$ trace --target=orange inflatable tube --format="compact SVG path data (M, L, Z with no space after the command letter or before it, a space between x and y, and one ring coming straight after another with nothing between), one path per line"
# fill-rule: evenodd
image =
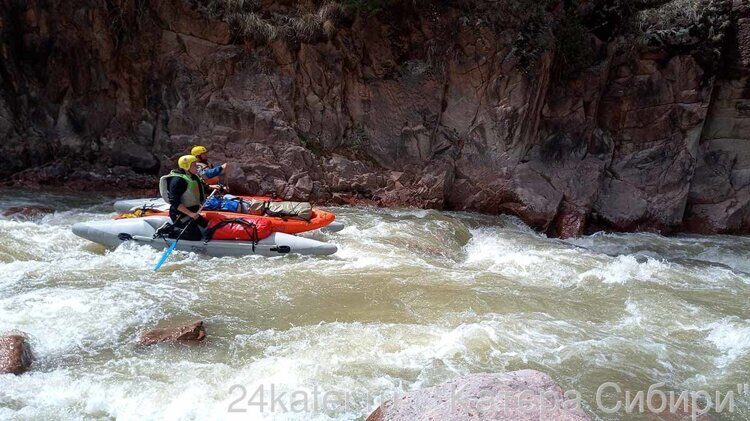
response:
M203 211L202 214L209 220L219 216L226 218L236 218L244 216L251 216L269 220L272 226L271 231L289 234L296 234L318 229L327 226L335 220L335 216L333 213L314 208L313 207L310 221L292 217L276 217L244 214L232 212L212 211ZM124 214L116 216L115 219L121 219L131 217L138 217L156 215L165 215L169 213L165 211L148 210L144 213L140 214ZM257 196L237 196L247 200L281 201L280 199Z
M292 234L296 234L318 229L326 226L335 220L335 214L314 208L312 211L312 218L308 221L292 217L286 217L288 218L252 215L255 218L260 218L269 220L272 226L271 231ZM209 211L205 211L201 213L208 219L214 218L219 215L225 218L237 218L240 214L231 212Z

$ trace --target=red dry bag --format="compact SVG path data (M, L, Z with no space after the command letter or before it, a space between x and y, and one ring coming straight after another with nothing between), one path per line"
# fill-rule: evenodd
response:
M243 241L249 241L256 242L267 237L271 234L272 225L270 221L264 218L254 218L250 217L234 218L223 218L219 217L210 219L207 228L207 239L212 240Z

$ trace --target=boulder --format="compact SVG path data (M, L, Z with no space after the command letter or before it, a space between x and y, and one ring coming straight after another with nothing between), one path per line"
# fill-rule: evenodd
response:
M418 172L414 171L407 173L392 174L393 178L386 188L376 191L375 197L379 198L379 203L386 206L414 206L422 208L443 209L445 206L446 198L452 187L455 174L453 163L445 161L436 161Z
M148 346L164 342L195 343L203 341L206 336L206 331L201 320L192 323L176 327L155 328L144 333L141 337L139 342L141 345Z
M111 158L113 164L121 166L129 167L138 172L147 173L156 173L160 167L160 163L154 155L145 147L130 140L123 140L118 142L112 147Z
M31 206L20 206L7 208L3 213L3 217L4 216L15 219L32 219L37 218L46 214L53 213L54 209L50 207L39 205L33 205Z
M33 360L33 355L30 347L24 336L19 335L0 336L0 374L12 374L19 375L27 371L31 365Z
M567 202L563 202L561 205L557 215L548 231L548 235L565 239L568 238L577 237L585 233L586 223L586 218L585 214L574 206Z
M576 401L565 398L562 390L549 375L535 370L522 370L508 373L487 373L468 375L437 386L416 391L383 403L368 417L366 421L385 421L450 420L454 421L491 419L496 420L558 420L582 421L591 419L579 406Z

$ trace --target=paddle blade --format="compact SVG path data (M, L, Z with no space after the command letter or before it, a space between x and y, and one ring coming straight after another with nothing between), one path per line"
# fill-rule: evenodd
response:
M154 269L155 273L165 262L169 256L173 251L175 248L178 241L174 241L161 257L157 264L155 265Z

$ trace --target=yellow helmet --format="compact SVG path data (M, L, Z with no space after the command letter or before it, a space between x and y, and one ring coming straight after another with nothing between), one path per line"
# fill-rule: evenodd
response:
M200 146L200 145L192 148L191 153L191 155L196 156L196 157L201 155L207 152L207 150L204 146Z
M178 162L178 166L182 169L188 171L192 163L196 162L199 160L193 155L184 155L179 158Z

